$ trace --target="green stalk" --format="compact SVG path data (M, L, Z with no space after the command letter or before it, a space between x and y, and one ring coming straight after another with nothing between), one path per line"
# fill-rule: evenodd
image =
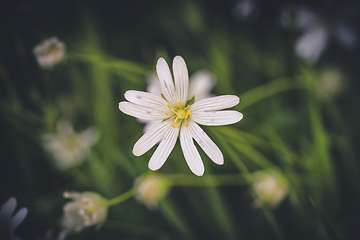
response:
M293 89L302 89L303 87L299 82L292 78L279 78L281 79L274 80L268 83L254 88L242 94L241 95L242 103L235 107L236 110L241 110L246 108L266 98L277 94L278 93Z
M108 206L112 206L120 203L132 197L135 193L135 189L134 187L132 188L126 192L116 197L109 200L108 202Z

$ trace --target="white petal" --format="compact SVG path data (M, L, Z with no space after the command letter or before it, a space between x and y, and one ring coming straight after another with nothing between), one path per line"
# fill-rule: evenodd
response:
M181 127L180 136L180 142L183 153L186 161L190 169L195 175L202 176L204 172L204 166L201 158L199 153L194 144L189 128L184 126Z
M144 133L148 132L151 128L161 123L163 121L157 120L159 121L147 121L146 120L145 125L143 129L143 133Z
M203 112L197 112L192 114L192 119L196 122L200 124L210 126L214 126L227 125L235 123L239 121L243 118L243 114L237 111L230 110L226 110L226 111Z
M168 103L169 102L171 106L176 106L176 98L174 94L175 93L175 89L173 81L170 70L167 63L166 62L163 58L159 58L156 67L161 87L162 92Z
M27 208L23 208L19 210L14 216L11 220L10 223L10 227L11 231L14 231L19 224L24 220L28 212Z
M203 150L209 157L211 160L217 164L222 165L224 162L223 154L222 153L218 147L203 130L199 125L194 122L189 122L188 129L189 127L192 134L192 135L195 140Z
M152 128L141 137L135 144L133 148L133 154L136 156L140 156L147 152L149 150L157 143L164 138L164 137L170 129L171 127L169 122L165 121Z
M195 73L190 77L189 86L189 93L188 98L192 98L195 94L195 100L196 102L206 98L209 98L211 96L210 93L213 87L215 82L215 78L214 75L208 72L203 70L204 71L199 71Z
M167 106L168 103L161 97L150 93L140 91L130 90L124 94L124 95L126 99L130 102L141 106L148 107L161 110L164 112L169 110Z
M184 60L181 56L176 56L173 60L173 70L175 83L176 95L176 100L182 104L182 106L184 106L187 100L188 94L189 81L188 72L186 64Z
M131 103L123 101L125 102L119 102L119 109L124 113L134 117L150 121L157 120L161 120L167 118L164 111L161 110L148 107L141 106Z
M193 113L197 111L213 111L220 110L228 108L230 108L236 105L240 102L240 98L238 96L232 95L221 95L223 96L218 96L204 99L199 101L197 101L191 106L191 110Z
M153 170L154 171L159 169L165 162L171 152L175 146L179 131L179 128L175 128L171 127L166 134L165 138L163 139L159 145L149 161L148 165L149 169Z
M15 209L16 205L16 200L15 198L11 198L6 202L4 203L0 211L0 222L7 222L10 218L12 214Z
M100 132L95 128L93 127L91 127L87 129L80 134L80 137L83 143L88 147L92 146L93 144L97 142L100 136Z
M316 27L304 32L304 33L296 42L295 50L297 54L298 55L311 63L315 63L318 59L324 50L327 44L328 40L328 35L327 30L323 27Z

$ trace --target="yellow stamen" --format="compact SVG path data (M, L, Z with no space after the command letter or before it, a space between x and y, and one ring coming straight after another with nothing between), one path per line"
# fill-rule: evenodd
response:
M180 128L180 122L177 126L177 128Z
M185 119L187 119L189 115L188 111L185 116Z
M171 127L176 128L172 123L171 126Z
M168 103L167 107L171 110L172 108Z
M180 105L180 102L175 103L178 105Z
M168 119L164 120L168 122L169 120Z
M169 116L167 112L164 113L166 114L164 115Z
M188 124L186 124L185 127L188 127Z
M191 109L188 109L188 113L191 117L192 113L190 110Z

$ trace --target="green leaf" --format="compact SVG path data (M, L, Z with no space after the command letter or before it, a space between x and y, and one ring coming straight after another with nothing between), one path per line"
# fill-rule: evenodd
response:
M186 102L185 106L192 105L194 103L195 99L195 94L193 97Z
M320 211L318 207L315 203L311 197L310 195L309 197L310 201L316 212L322 224L331 240L340 240L340 239L330 225L326 220Z

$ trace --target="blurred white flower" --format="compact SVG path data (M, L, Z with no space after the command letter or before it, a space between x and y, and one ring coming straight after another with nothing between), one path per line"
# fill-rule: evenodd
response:
M315 63L318 59L324 50L327 44L328 38L328 33L326 29L322 27L319 27L315 28L315 27L307 31L302 35L300 37L297 41L295 46L295 50L298 55L302 58L310 62L311 63Z
M232 124L241 120L243 116L240 112L232 110L218 111L235 106L240 102L239 97L232 95L227 95L203 99L194 103L191 96L189 96L189 83L187 67L183 58L177 55L173 61L173 72L175 80L175 85L168 65L163 58L159 59L156 66L163 97L145 92L130 90L125 93L125 97L129 102L124 101L119 103L119 109L126 114L149 121L157 121L162 120L162 122L153 127L142 136L134 145L133 152L134 156L140 156L150 150L154 145L160 141L160 143L150 160L148 166L153 171L158 170L165 162L174 147L179 135L180 143L186 161L191 171L195 174L199 176L203 175L205 169L200 155L193 141L194 138L200 146L213 162L220 165L224 162L223 156L220 150L216 145L200 127L198 124L210 126L216 126Z
M316 86L317 94L318 92L320 98L325 101L328 101L332 99L342 91L344 87L344 76L340 70L336 68L327 68L321 72L318 81L316 82Z
M328 38L331 36L335 36L339 43L346 47L351 48L356 44L356 36L352 29L342 23L331 26L326 25L315 13L304 7L300 7L293 10L287 9L282 12L280 21L282 26L287 28L292 27L301 31L302 33L296 42L295 47L295 51L298 56L306 60L310 63L315 63L319 58L325 49L328 43Z
M135 184L136 192L135 196L137 200L146 205L151 210L156 208L158 204L159 201L164 197L165 197L169 190L171 186L169 182L166 178L159 174L155 174L157 175L143 176L142 176L136 179Z
M255 205L256 207L260 207L262 204L266 204L273 208L277 207L285 198L288 194L288 185L286 180L280 173L270 170L268 171L258 171L253 174L253 184L252 186L256 194Z
M241 21L241 20L245 20L256 16L258 11L256 2L254 1L256 0L238 0L235 5L233 11L235 19Z
M209 72L204 70L196 71L190 78L189 83L189 96L196 96L195 102L212 96L210 93L215 83L215 76ZM149 77L148 81L147 92L160 96L161 96L161 89L160 82L157 76L154 74ZM146 121L139 119L140 122L146 123L144 127L144 133L157 124L161 123L161 120L157 121Z
M50 68L55 65L62 61L65 57L66 50L65 49L65 44L57 39L56 37L52 37L43 41L41 44L37 45L34 49L34 53L38 63L42 68L47 69L45 68Z
M335 29L335 35L338 41L344 46L350 48L355 46L356 42L356 36L353 30L349 27L345 25L341 25Z
M96 224L100 225L106 220L108 209L108 200L104 198L100 195L96 193L92 192L81 192L83 193L75 192L64 192L63 197L74 200L69 202L63 207L64 215L63 219L62 224L64 228L67 232L80 232L83 228L95 225Z
M9 240L22 240L14 235L13 234L14 230L19 226L26 216L28 211L25 207L20 209L16 214L13 214L17 203L15 198L11 198L6 202L5 202L1 208L0 213L0 239Z
M83 162L90 152L90 148L98 141L99 137L98 131L94 128L89 128L84 131L80 133L75 133L72 125L69 121L65 120L60 120L57 126L57 134L44 134L43 139L43 143L44 149L48 151L53 157L56 166L60 169L65 169L79 164Z

